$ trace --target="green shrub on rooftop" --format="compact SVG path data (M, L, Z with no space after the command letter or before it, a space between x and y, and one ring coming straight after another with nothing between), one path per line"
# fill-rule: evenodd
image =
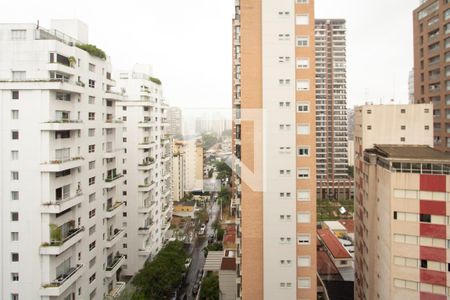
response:
M153 77L149 77L149 80L159 85L161 85L161 80L157 78Z
M104 60L106 59L106 54L102 49L98 48L94 45L90 44L77 44L76 46L81 49L89 53L90 55L98 57Z

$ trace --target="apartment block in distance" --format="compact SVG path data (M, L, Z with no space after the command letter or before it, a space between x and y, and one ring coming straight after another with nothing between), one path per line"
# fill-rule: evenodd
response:
M450 73L450 1L446 0L429 0L425 1L421 1L421 5L413 12L414 36L414 93L415 103L432 103L434 106L434 144L437 149L448 151L450 150L450 81L449 77Z
M121 250L121 241L124 233L122 220L123 202L121 191L126 177L120 172L123 168L122 123L116 121L115 108L117 100L121 100L121 96L112 92L116 83L111 79L111 64L109 58L101 51L93 51L93 46L85 47L88 42L88 27L77 20L53 20L50 31L34 24L0 24L0 104L2 138L0 150L1 166L0 178L1 184L1 270L0 299L101 299L117 294L126 285L119 280L125 258Z
M346 32L345 19L316 19L315 24L316 77L316 102L317 172L317 199L327 200L352 199L353 195L353 181L348 175L348 159L347 150L348 146L347 133L347 113L346 64ZM302 68L307 65L301 65L296 67Z
M316 299L316 149L316 144L314 20L314 0L241 0L236 2L235 17L233 21L233 150L234 156L233 201L237 206L237 299Z
M124 188L122 197L127 203L123 220L126 224L127 235L123 242L123 252L127 254L126 269L123 270L124 274L131 276L144 266L145 262L154 258L162 247L166 239L166 233L170 224L172 205L171 159L172 155L171 138L167 133L168 127L167 117L168 105L163 96L163 89L160 81L153 77L150 65L136 64L130 71L120 71L118 75L118 85L127 97L117 104L117 114L127 127L122 136L126 152L125 157L126 167L125 171L128 177L127 184Z
M444 171L447 157L441 155L433 147L433 125L432 104L413 104L409 105L366 105L355 108L355 256L355 299L441 299L421 297L419 291L433 290L436 278L441 278L445 273L435 273L432 256L445 254L446 249L437 249L432 231L436 230L436 234L441 234L445 227L444 223L434 228L435 217L430 215L446 215L445 202L437 203L434 192L443 192L442 180L447 180ZM419 287L419 282L423 282L423 287Z
M176 138L181 138L182 134L182 110L178 107L169 107L168 110L167 116L169 124L168 133L175 137Z

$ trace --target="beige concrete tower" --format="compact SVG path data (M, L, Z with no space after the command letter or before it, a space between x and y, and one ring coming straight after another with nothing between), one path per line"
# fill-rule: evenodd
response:
M235 157L234 164L233 195L237 208L238 246L237 265L237 278L238 299L316 299L316 253L315 226L316 221L315 120L315 62L314 39L314 0L241 0L236 2L236 15L233 21L233 145Z

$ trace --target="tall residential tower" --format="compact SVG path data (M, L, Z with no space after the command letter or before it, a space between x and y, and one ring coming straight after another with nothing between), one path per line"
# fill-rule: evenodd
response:
M238 207L237 230L237 249L238 297L244 299L316 299L316 149L314 19L314 0L236 0L236 16L233 21L233 145L234 161L233 198Z
M347 115L346 62L346 34L345 19L317 19L315 23L316 78L316 108L317 166L317 184L318 198L331 200L344 199L351 199L353 184L348 175L348 159L347 150L348 146L347 133Z
M104 52L88 44L88 33L86 25L76 20L53 20L50 31L34 24L0 24L0 106L2 139L0 143L1 221L0 264L1 276L0 299L103 299L121 289L125 283L118 281L125 260L121 243L124 234L122 218L123 204L122 190L126 177L122 172L123 167L122 122L118 121L115 114L116 102L123 97L113 92L115 82L111 77L111 62Z
M450 74L450 39L449 35L450 31L450 1L444 0L428 0L422 2L420 6L413 12L414 36L414 92L415 103L432 103L434 107L434 143L435 147L441 150L450 151L450 80L448 77Z

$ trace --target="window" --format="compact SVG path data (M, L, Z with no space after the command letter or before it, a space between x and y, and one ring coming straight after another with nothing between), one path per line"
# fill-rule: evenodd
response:
M91 120L95 120L95 112L89 112L88 115L88 119Z
M93 209L89 211L89 218L91 218L95 216L96 212L96 211L97 210Z
M308 47L309 45L309 37L307 36L298 36L296 39L296 46L299 47Z
M13 91L11 92L12 94L12 99L14 100L18 100L19 98L19 91Z
M406 141L405 137L401 137L400 140L401 142L405 142Z
M89 283L92 283L96 278L96 273L93 273L89 278Z
M311 214L308 212L301 212L303 213L298 213L297 216L297 222L300 223L304 223L306 224L311 222Z
M11 119L14 120L18 120L19 118L19 111L17 110L11 110Z
M15 150L12 150L11 153L11 160L18 160L19 156L19 151Z
M96 225L94 225L90 227L89 230L89 235L91 235L95 233L96 229Z
M431 215L429 214L420 214L420 222L431 223Z
M96 261L96 257L92 258L89 262L89 267L91 268L95 265Z
M301 245L308 245L310 244L310 240L311 236L308 234L301 234L299 235L298 236L298 244Z
M18 241L19 239L19 233L17 232L11 232L11 241Z
M88 103L91 104L95 104L95 97L93 96L89 96Z
M297 112L303 113L305 112L309 112L309 102L298 102L297 105Z
M300 179L308 179L310 176L310 172L309 168L301 168L297 169L297 178Z
M310 128L309 124L301 124L297 126L297 134L302 135L309 135L310 133Z
M300 14L296 16L296 25L309 25L309 15L307 14Z
M11 200L19 200L19 192L17 191L11 191Z
M15 81L25 80L26 78L26 72L24 71L12 71L12 80Z
M311 286L311 279L308 277L299 277L298 280L298 287L299 289L303 289L310 288Z
M18 140L19 138L19 132L18 130L15 130L11 131L11 136L12 140Z
M371 130L372 128L371 124L370 126L369 124L367 127L367 130Z
M68 199L69 197L70 199L70 184L68 184L56 189L55 190L55 200L59 201Z
M17 273L11 273L11 280L14 282L18 282L19 280L19 274Z
M12 254L11 252L11 261L14 262L18 262L19 260L19 253L17 253L13 252Z
M300 146L297 150L297 154L298 156L307 157L310 155L310 151L308 150L310 150L309 146Z
M17 171L12 171L11 174L11 180L19 180L19 172Z
M406 109L401 109L401 114L405 114L406 113Z
M11 300L19 300L19 294L14 293L12 294L11 295Z
M90 153L94 153L95 151L95 144L91 144L93 145L89 145L88 148L88 152Z
M90 243L89 246L89 251L93 250L96 246L96 241L94 241Z
M89 180L89 185L91 185L95 184L95 175L94 177L90 177Z
M89 164L89 169L91 170L95 168L95 161L90 161Z
M95 135L95 128L89 128L88 131L88 136L90 137L94 137Z
M299 256L297 261L298 265L298 267L310 267L311 265L311 257L309 256Z
M91 88L95 88L95 80L93 80L89 79L88 84L89 82L89 87Z
M96 200L96 195L97 194L93 193L89 195L89 203L90 203Z
M299 4L308 4L308 0L296 0L296 3Z
M425 130L429 130L429 125L425 125L424 128Z
M95 289L90 293L89 298L89 300L91 300L95 299L96 293L96 289ZM95 280L95 275L94 278Z
M11 40L26 40L26 30L22 29L15 29L11 30Z
M406 130L406 126L404 125L402 125L401 128L401 130Z
M297 199L300 201L310 201L310 191L308 190L299 190L301 191L297 191Z
M95 65L91 63L89 63L89 71L94 72L95 72Z
M297 58L296 65L297 69L308 69L309 67L309 58L299 58L298 60Z
M310 87L310 81L308 80L297 80L297 91L309 91Z
M56 172L55 175L56 178L63 177L67 176L71 174L71 170L69 169L65 170L59 172Z

